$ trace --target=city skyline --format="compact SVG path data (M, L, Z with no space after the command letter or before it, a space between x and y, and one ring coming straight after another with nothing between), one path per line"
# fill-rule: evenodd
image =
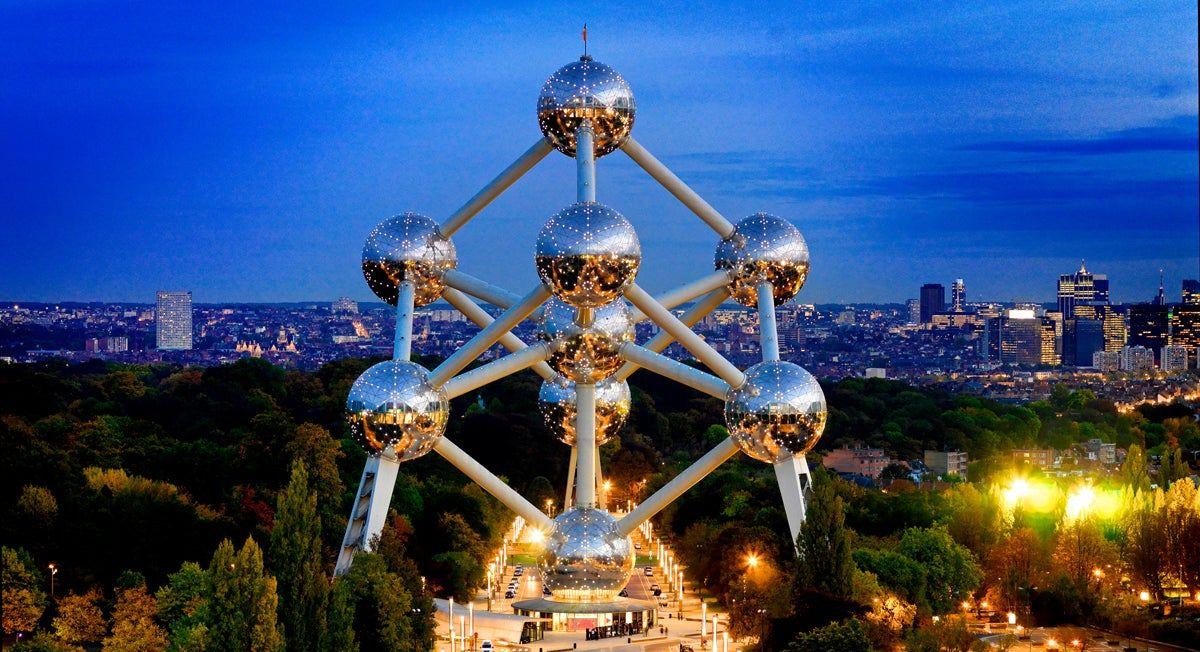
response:
M966 278L973 298L1040 300L1053 295L1051 278L1075 268L1080 258L1112 277L1115 303L1152 298L1160 268L1173 280L1198 276L1195 8L1145 4L1128 10L1090 7L1028 9L1014 3L971 12L934 10L755 13L715 3L703 19L682 7L624 9L622 22L591 17L593 52L625 72L640 94L637 136L732 219L763 209L796 222L816 254L802 303L902 302L923 282ZM0 10L5 54L14 72L2 79L6 133L5 191L12 197L0 270L0 296L22 301L139 300L164 287L188 287L202 301L308 301L343 295L366 299L355 272L361 230L390 215L416 209L442 220L536 138L532 90L552 70L578 54L578 8L472 7L416 16L403 11L329 15L310 7L292 17L165 6L116 17L103 8L20 6ZM457 241L470 272L507 287L524 287L536 277L528 247L488 248L496 240L524 242L570 198L551 191L571 176L571 161L556 154L479 216L478 230ZM601 163L598 184L638 229L651 260L639 281L655 292L683 282L681 261L711 254L716 239L693 235L691 218L619 154ZM534 19L548 38L528 39L523 26Z

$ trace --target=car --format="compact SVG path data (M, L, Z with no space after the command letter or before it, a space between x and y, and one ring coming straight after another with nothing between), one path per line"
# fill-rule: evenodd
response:
M662 592L660 588L656 587L652 589L653 596L657 597L661 596Z
M515 597L515 593L514 591L510 589L505 592L504 597L507 599L511 599Z
M493 652L494 649L493 644L490 640L483 640L480 647L480 652Z
M644 568L644 575L648 577L653 576L653 571L652 567L648 566Z

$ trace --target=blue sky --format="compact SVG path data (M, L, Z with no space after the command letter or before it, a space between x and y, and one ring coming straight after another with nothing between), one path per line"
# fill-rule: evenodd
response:
M762 209L796 222L809 242L814 267L800 301L897 301L916 296L920 283L965 277L970 299L1046 300L1057 277L1087 259L1090 270L1109 274L1115 300L1142 301L1155 293L1161 266L1175 298L1182 278L1200 276L1195 2L813 3L752 9L739 2L633 3L282 3L254 8L232 3L10 2L0 4L0 299L152 301L155 289L192 289L198 301L269 301L371 296L357 268L363 240L375 222L408 209L443 219L539 137L533 106L541 83L553 70L579 56L579 24L588 21L592 53L628 78L639 102L634 136L732 220ZM541 223L574 198L573 161L555 153L456 236L461 268L522 293L536 281L531 252ZM665 289L710 271L715 236L619 152L599 160L598 197L631 218L646 254L639 282L651 290Z

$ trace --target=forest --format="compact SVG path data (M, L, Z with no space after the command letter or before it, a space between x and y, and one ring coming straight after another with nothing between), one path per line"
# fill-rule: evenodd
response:
M255 358L213 368L51 362L0 366L0 541L4 548L4 637L26 649L313 650L425 650L432 642L431 596L467 598L484 582L484 565L512 518L507 511L434 454L403 465L392 500L392 517L374 553L357 558L352 572L335 580L329 577L366 454L349 439L341 411L351 383L373 360L341 360L313 372L288 371ZM1187 405L1124 414L1089 393L1057 389L1048 401L1016 406L878 379L849 379L823 384L831 411L826 433L809 460L814 472L809 518L797 542L791 542L771 468L739 454L658 517L691 575L731 612L735 632L766 633L765 649L886 649L904 640L910 649L970 649L970 641L949 617L965 602L988 600L1035 622L1084 622L1177 641L1194 640L1195 630L1137 604L1136 590L1149 590L1156 601L1175 591L1200 591L1200 506L1185 453L1200 450L1200 432ZM644 371L632 376L633 409L621 433L600 450L604 469L619 502L642 498L725 437L721 404ZM525 372L455 400L447 436L536 504L561 501L569 451L546 431L536 405L539 377ZM856 441L880 447L899 460L919 459L924 449L963 449L971 455L970 481L893 482L887 493L855 486L819 469L821 452ZM1121 472L1092 480L1088 490L1113 499L1113 510L1071 510L1079 485L1011 467L1006 453L1015 448L1063 447L1097 437L1130 452ZM1012 492L1015 474L1047 496L1038 502ZM751 554L763 561L750 570L744 560Z

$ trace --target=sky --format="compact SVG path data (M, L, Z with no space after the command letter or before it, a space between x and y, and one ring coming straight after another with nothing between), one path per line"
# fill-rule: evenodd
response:
M1178 299L1180 279L1200 277L1196 2L784 3L711 2L421 3L6 2L0 14L0 301L151 301L158 289L189 289L198 302L369 299L359 266L362 243L375 223L409 209L443 220L539 138L534 101L546 77L581 54L580 26L588 22L591 55L623 73L639 105L633 136L733 222L760 209L793 221L808 240L813 266L799 302L891 302L916 297L920 284L964 278L970 300L1051 300L1058 275L1080 267L1109 275L1114 301L1144 301L1155 295L1162 268L1169 298ZM574 200L574 162L556 151L455 236L461 269L523 294L537 282L532 251L539 228L551 215ZM598 160L598 198L627 216L639 232L644 258L638 282L651 291L662 291L710 272L717 236L618 151Z

